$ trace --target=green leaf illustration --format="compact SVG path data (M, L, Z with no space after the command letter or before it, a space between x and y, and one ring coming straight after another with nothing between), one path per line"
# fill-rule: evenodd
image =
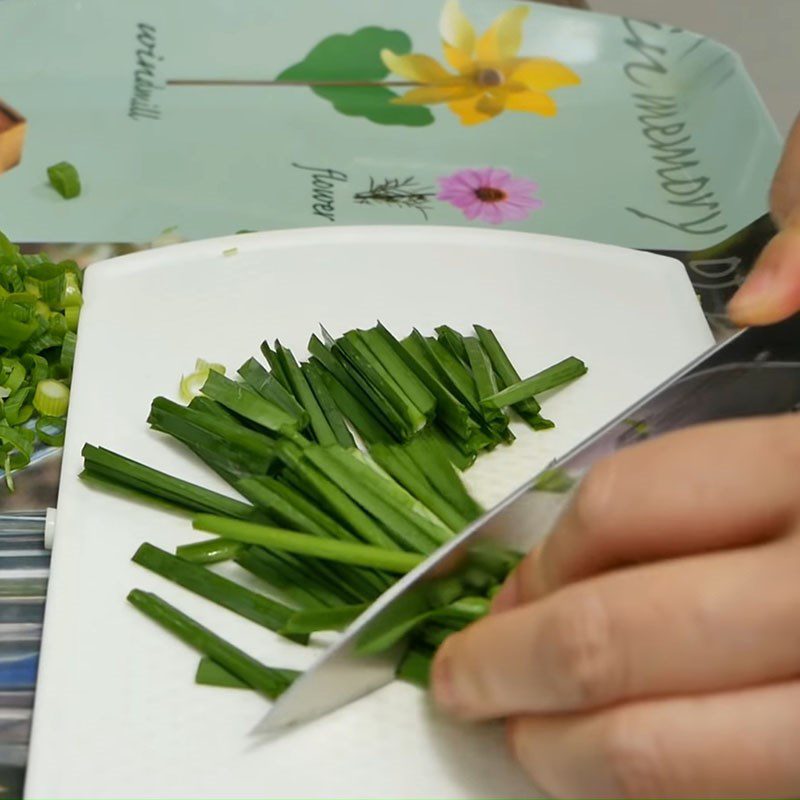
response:
M385 48L399 54L411 52L411 40L405 32L377 27L365 27L350 35L336 34L325 38L314 47L302 61L286 69L276 79L280 81L383 81L389 72L380 58L380 51ZM381 86L353 86L349 87L311 87L315 94L331 103L338 112L348 116L363 117L375 123L386 125L425 126L433 123L434 119L430 111L422 106L401 106L390 103L398 95L389 88Z

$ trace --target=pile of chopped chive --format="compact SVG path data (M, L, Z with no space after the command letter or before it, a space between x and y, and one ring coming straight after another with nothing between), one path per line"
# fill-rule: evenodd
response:
M14 490L13 473L29 464L37 444L44 446L60 446L63 442L78 324L82 303L82 273L74 261L54 263L45 255L25 255L0 232L0 466L10 491Z
M82 477L91 484L193 514L193 527L214 537L178 547L174 555L145 542L132 557L135 563L300 645L316 632L344 629L392 584L483 513L460 478L481 452L512 443L511 412L537 432L555 425L543 417L536 396L565 384L586 373L585 363L572 356L522 381L493 331L478 325L466 336L445 325L428 337L416 330L400 341L380 323L368 330L351 330L339 338L311 336L307 361L301 363L281 342L261 344L265 364L252 357L239 368L237 380L225 376L224 366L198 361L196 372L180 381L185 406L160 396L153 401L148 421L152 428L179 441L235 489L242 499L233 499L86 443ZM482 545L456 573L432 583L404 617L370 633L358 646L364 654L378 653L405 641L408 646L397 677L425 686L434 650L450 635L486 614L492 597L521 556L496 546ZM252 689L273 700L297 677L296 671L265 666L153 594L134 589L127 598L138 609L202 654L195 681L207 685ZM231 561L263 583L263 593L210 570L209 565Z

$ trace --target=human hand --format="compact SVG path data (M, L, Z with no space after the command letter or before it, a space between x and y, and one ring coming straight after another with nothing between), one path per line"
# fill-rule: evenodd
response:
M555 797L800 797L800 471L800 415L719 423L676 433L625 450L599 463L586 478L575 499L549 538L526 558L497 597L492 615L446 640L433 663L432 684L435 701L443 710L466 719L508 718L508 741L516 758L541 788Z
M773 182L770 199L772 215L779 227L779 232L765 248L747 280L731 301L728 308L729 315L734 322L741 325L760 325L778 322L800 310L800 117L798 117L788 138L781 161Z

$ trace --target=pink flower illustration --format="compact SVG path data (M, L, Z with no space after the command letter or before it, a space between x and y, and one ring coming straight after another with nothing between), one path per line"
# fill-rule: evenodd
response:
M538 186L535 182L522 178L515 178L505 170L490 168L460 170L448 176L439 178L440 190L437 199L448 202L460 209L469 220L477 219L494 224L525 219L533 210L541 208L543 204L541 200L532 196L538 190Z

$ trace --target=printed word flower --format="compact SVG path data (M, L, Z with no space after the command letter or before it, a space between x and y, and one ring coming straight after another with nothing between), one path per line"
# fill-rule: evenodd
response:
M553 116L557 113L556 103L547 92L580 83L580 78L569 68L554 59L518 57L522 41L522 26L530 8L518 6L504 13L479 37L459 6L458 0L447 0L440 19L440 31L443 42L444 57L456 74L450 72L434 58L421 54L399 55L388 49L381 50L381 58L390 71L417 85L392 102L405 105L427 105L446 103L465 125L479 124L494 118L504 111L517 111Z

